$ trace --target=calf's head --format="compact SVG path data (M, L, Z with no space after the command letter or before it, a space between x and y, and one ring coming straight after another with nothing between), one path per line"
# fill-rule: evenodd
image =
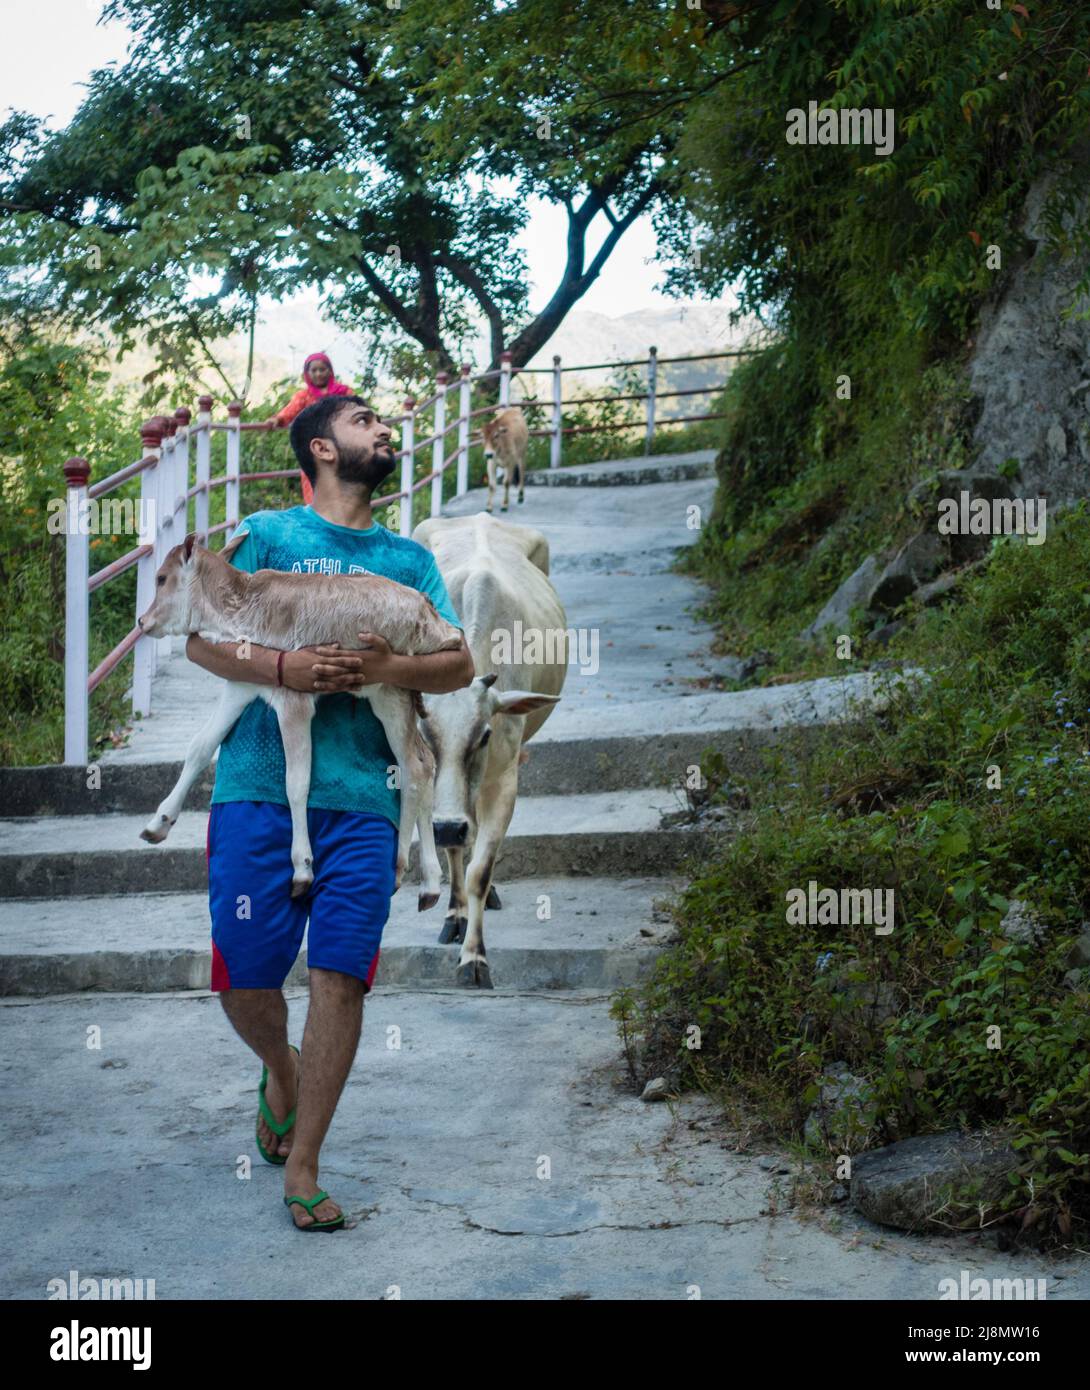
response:
M560 697L521 690L494 691L495 672L475 678L468 687L427 699L421 728L436 761L436 775L433 817L436 846L454 849L468 844L477 832L476 804L488 757L488 747L494 733L493 722L497 717L513 718L556 703ZM518 756L520 737L510 739L512 760ZM521 735L521 725L510 731Z
M482 428L482 437L484 456L486 460L494 456L497 446L502 443L508 433L508 426L502 414L485 422Z
M196 533L189 533L183 542L169 550L156 576L154 599L137 624L143 635L155 638L171 635L183 635L198 630L195 588L219 567L227 569L227 562L248 534L244 532L227 543L220 552L214 553L196 544Z

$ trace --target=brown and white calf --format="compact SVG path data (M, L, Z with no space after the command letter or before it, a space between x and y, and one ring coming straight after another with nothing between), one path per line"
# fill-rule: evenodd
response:
M502 512L508 509L510 489L513 476L517 485L517 501L521 504L524 500L526 458L529 436L528 429L522 410L516 407L503 407L483 425L482 434L488 481L488 497L485 510L491 514L496 483L496 458L503 469L503 489Z
M547 539L535 530L478 513L470 517L429 519L418 526L412 537L432 551L456 611L460 614L476 670L485 672L465 688L446 694L427 696L422 730L436 761L435 810L436 843L447 852L451 887L449 909L439 940L462 942L456 978L459 985L492 988L483 936L483 908L500 906L492 881L495 863L515 806L522 746L536 733L558 701L566 673L569 637L564 610L548 577L549 555ZM552 633L553 640L534 643L543 659L529 659L521 641L512 644L513 635ZM511 660L496 660L506 634Z
M380 633L398 654L421 655L459 647L460 635L421 592L378 575L304 575L264 569L250 575L226 563L246 533L215 553L197 545L193 534L169 551L157 575L155 599L138 624L146 637L196 633L212 642L243 641L285 650L338 643L345 649L358 649L360 631ZM292 819L292 897L305 893L314 878L306 812L311 776L310 724L319 695L277 687L225 680L219 706L191 742L179 780L141 834L149 843L164 841L178 816L188 791L245 708L255 697L265 700L276 712L285 754L286 792ZM384 730L399 767L401 801L396 881L399 886L406 868L414 823L418 826L421 845L420 911L438 902L440 872L432 828L433 760L416 723L419 694L396 687L371 683L350 693L368 699Z

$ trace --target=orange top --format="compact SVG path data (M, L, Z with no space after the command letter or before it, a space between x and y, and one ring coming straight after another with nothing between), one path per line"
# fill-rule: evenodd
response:
M279 426L288 426L313 399L308 388L304 386L296 392L286 406L274 416Z

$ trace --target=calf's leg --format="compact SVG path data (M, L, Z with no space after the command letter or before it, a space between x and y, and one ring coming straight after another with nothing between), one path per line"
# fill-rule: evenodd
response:
M246 706L255 698L263 695L264 687L224 680L219 703L211 717L191 741L179 779L141 832L141 838L150 843L160 843L166 839L181 810L188 792L202 771L207 767L216 751Z
M311 776L312 750L310 725L316 702L314 696L282 688L276 690L269 700L276 712L284 749L286 792L292 820L292 846L291 853L293 873L291 892L292 898L304 895L313 883L313 857L307 822L307 803Z

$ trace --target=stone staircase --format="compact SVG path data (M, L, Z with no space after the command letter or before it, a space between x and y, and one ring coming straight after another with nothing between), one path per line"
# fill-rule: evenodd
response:
M551 540L552 575L572 626L599 632L598 671L570 667L562 701L533 744L520 780L520 800L495 873L503 907L486 915L486 942L494 981L499 989L611 989L638 980L651 966L670 928L661 904L683 879L688 862L706 848L706 834L661 824L665 813L682 809L685 771L714 746L743 774L786 725L818 727L850 717L850 700L870 693L866 675L734 694L713 688L717 661L709 654L710 633L689 611L701 597L700 586L669 569L678 550L699 534L686 523L693 506L707 516L715 486L709 452L579 466L530 478L543 483L510 518L540 527ZM216 681L176 651L157 675L153 713L136 724L127 746L101 757L101 785L89 790L83 768L6 769L0 776L0 968L0 995L41 995L86 990L159 992L208 988L210 967L205 840L211 772L194 788L167 845L148 846L138 832L178 773L181 754L215 695ZM375 985L451 986L459 947L437 945L444 907L420 915L412 891L395 894ZM480 509L484 494L473 491L448 506L450 515ZM291 982L306 982L302 956ZM537 916L542 897L548 898L548 917Z

